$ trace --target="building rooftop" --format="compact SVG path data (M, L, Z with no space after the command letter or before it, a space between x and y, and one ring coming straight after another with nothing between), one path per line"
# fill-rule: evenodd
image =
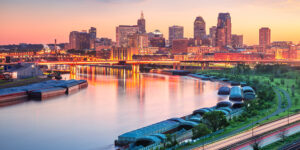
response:
M141 137L158 133L162 133L167 131L178 126L180 123L176 121L170 120L165 120L145 127L135 130L125 133L119 136L120 139L120 137L127 138L137 138Z

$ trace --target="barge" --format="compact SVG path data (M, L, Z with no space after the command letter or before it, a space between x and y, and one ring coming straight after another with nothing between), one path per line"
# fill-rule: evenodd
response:
M37 90L31 92L29 96L31 99L40 100L44 100L50 98L56 97L57 96L64 95L66 93L66 89L64 88L56 87L52 87L52 88Z
M171 70L157 69L153 69L149 71L152 73L156 73L168 75L175 75L184 76L190 74L190 72L189 71L181 70Z
M0 92L0 104L3 104L16 101L22 100L26 100L28 99L28 95L26 91L14 90L8 90Z
M15 87L3 89L0 89L0 106L4 103L14 103L21 100L23 101L25 100L29 100L30 98L35 99L42 100L53 97L61 95L70 94L78 91L87 87L89 83L85 80L47 80L49 81L45 81L24 86Z

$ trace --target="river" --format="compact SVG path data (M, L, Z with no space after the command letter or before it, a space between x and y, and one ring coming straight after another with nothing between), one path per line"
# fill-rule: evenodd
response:
M62 79L86 79L89 84L88 88L71 95L62 96L43 101L30 101L15 105L0 108L0 150L65 150L69 149L76 150L91 150L114 149L114 141L120 134L148 125L174 117L179 117L190 114L196 109L204 107L209 107L214 106L217 102L228 98L217 96L217 89L223 85L218 82L202 81L190 77L178 76L171 76L158 74L144 73L135 73L129 70L91 66L78 66L72 68L71 74L64 75Z

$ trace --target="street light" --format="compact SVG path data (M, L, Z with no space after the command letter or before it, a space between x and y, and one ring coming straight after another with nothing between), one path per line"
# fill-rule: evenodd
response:
M287 109L288 113L288 126L289 124L289 109Z
M253 137L253 133L254 135L253 130L253 118L251 118L252 126L252 139ZM250 105L250 104L248 104L247 106L249 109Z

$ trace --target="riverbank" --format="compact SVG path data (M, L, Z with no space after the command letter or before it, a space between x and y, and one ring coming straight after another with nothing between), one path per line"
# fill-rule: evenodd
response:
M196 71L196 72L213 76L221 77L230 79L234 81L241 80L250 83L252 86L262 90L258 92L258 100L255 101L265 109L259 109L258 110L259 106L253 110L254 114L249 115L243 118L239 118L236 120L232 120L229 127L225 128L225 132L221 134L206 139L207 142L194 143L190 146L185 146L178 149L189 149L202 146L204 144L211 143L219 139L234 135L251 127L256 126L260 124L266 123L289 115L290 114L295 114L299 112L299 105L297 105L299 96L297 90L299 91L299 86L296 86L299 81L298 76L299 76L299 72L291 70L286 70L290 67L286 66L265 66L259 65L253 69L242 65L232 69L220 70L206 70ZM270 93L274 90L277 96L275 97L271 96ZM294 94L293 99L291 99L290 95ZM261 85L265 85L268 87L261 87Z

